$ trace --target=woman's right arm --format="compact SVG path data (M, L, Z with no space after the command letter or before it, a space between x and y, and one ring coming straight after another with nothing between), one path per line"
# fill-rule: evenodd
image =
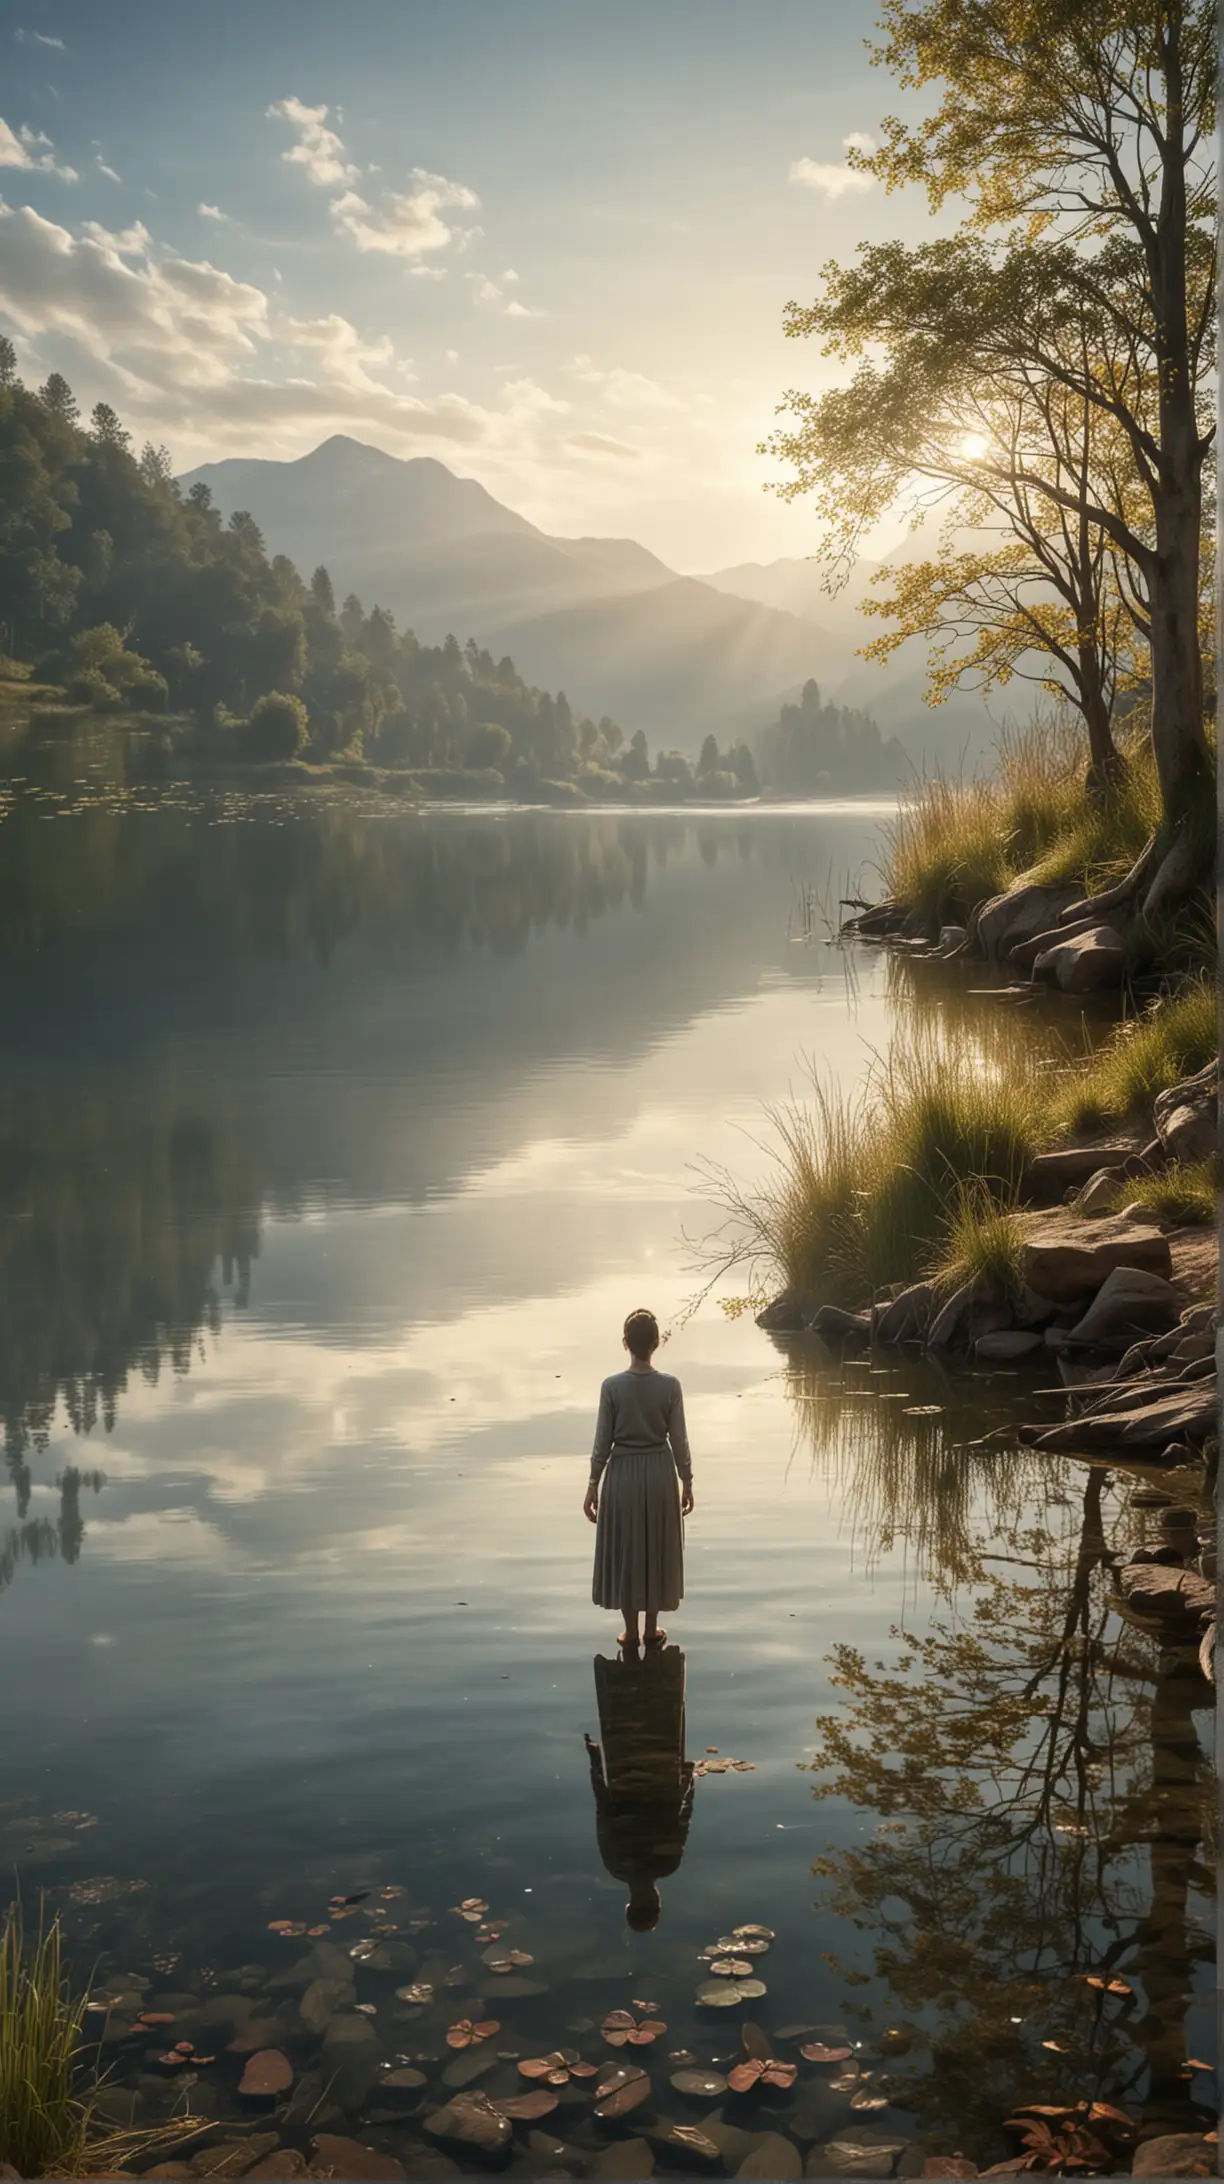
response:
M597 1522L599 1484L610 1455L613 1443L615 1422L612 1396L606 1382L602 1385L591 1459L590 1473L583 1506L590 1521Z
M674 1393L668 1420L668 1437L677 1471L682 1483L682 1510L686 1515L694 1509L691 1454L688 1441L682 1392L677 1380L674 1384Z

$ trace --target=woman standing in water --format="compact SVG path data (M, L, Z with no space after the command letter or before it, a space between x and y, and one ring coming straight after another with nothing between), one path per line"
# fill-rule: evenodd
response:
M625 1620L619 1643L634 1652L639 1646L639 1614L644 1612L646 1645L662 1644L667 1634L658 1628L658 1613L675 1610L683 1595L683 1517L694 1509L692 1478L681 1388L675 1377L655 1371L652 1360L660 1339L656 1316L641 1308L628 1316L622 1338L631 1360L627 1369L603 1381L584 1512L597 1527L592 1598L598 1606L620 1610ZM677 1489L677 1473L683 1487L683 1500Z

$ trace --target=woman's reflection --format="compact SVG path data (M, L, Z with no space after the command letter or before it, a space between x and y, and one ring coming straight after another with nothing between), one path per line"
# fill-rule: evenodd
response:
M658 1923L661 1907L657 1881L675 1872L682 1858L691 1817L693 1794L693 1764L685 1758L685 1654L671 1645L642 1657L627 1653L614 1660L596 1656L594 1664L601 1742L586 1737L596 1808L597 1842L606 1870L631 1890L625 1918L634 1931L651 1931Z

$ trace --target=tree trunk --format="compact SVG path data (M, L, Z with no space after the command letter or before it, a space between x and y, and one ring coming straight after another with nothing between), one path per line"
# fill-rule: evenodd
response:
M1111 712L1104 696L1099 658L1093 638L1083 638L1079 645L1079 684L1082 711L1088 735L1089 757L1086 786L1090 795L1099 794L1118 778L1122 768L1122 760L1112 737Z

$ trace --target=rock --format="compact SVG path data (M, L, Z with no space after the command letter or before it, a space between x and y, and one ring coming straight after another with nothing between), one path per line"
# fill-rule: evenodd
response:
M811 2150L803 2174L809 2178L858 2177L869 2179L887 2178L896 2174L898 2165L913 2143L898 2136L849 2127L825 2143Z
M238 2088L239 2094L247 2098L270 2099L288 2090L294 2079L293 2066L285 2055L277 2049L264 2049L250 2056Z
M924 2179L968 2180L977 2178L979 2173L977 2166L965 2157L959 2155L947 2156L936 2155L926 2158L920 2173Z
M488 2156L498 2156L509 2149L512 2137L512 2124L479 2090L460 2093L425 2119L424 2129L431 2138Z
M1018 1329L1003 1329L980 1336L974 1344L974 1355L977 1362L996 1363L1014 1363L1031 1357L1044 1349L1043 1337L1038 1331Z
M498 2066L498 2054L491 2042L474 2045L456 2055L442 2072L441 2084L448 2089L459 2090L472 2084Z
M720 2148L706 2132L696 2125L678 2124L668 2118L650 2127L644 2127L645 2134L652 2144L661 2148L670 2156L678 2157L697 2174L722 2168L722 2154Z
M872 1332L872 1318L870 1312L855 1313L832 1304L826 1304L819 1308L810 1322L810 1330L830 1343L869 1343Z
M1030 973L1034 981L1050 980L1065 994L1076 995L1120 985L1125 967L1125 947L1121 934L1110 925L1098 925L1079 932L1072 938L1060 941L1036 957Z
M227 2045L227 2052L240 2055L249 2055L274 2046L285 2036L287 2029L285 2019L279 2014L252 2019L238 2029L236 2036Z
M1216 1336L1213 1329L1206 1329L1200 1333L1186 1334L1179 1328L1178 1332L1182 1336L1171 1354L1175 1363L1183 1365L1214 1357L1216 1350Z
M756 1316L756 1325L766 1331L784 1333L801 1333L807 1325L802 1310L792 1299L785 1295L773 1300Z
M1056 925L1017 943L1006 950L1008 961L1019 969L1030 972L1037 957L1067 939L1075 937L1099 924L1099 917L1086 916L1061 925Z
M246 2173L249 2178L258 2180L299 2176L306 2172L305 2158L299 2150L286 2147L277 2150Z
M748 2131L737 2125L727 2122L719 2112L703 2119L701 2130L717 2147L723 2160L729 2167L738 2165L757 2145L762 2134Z
M964 925L950 924L939 928L938 948L943 952L949 952L960 948L967 940L967 929Z
M776 2132L769 2131L762 2134L758 2146L744 2158L735 2173L736 2177L769 2180L769 2184L785 2184L785 2180L799 2179L804 2174L802 2158L798 2149L791 2140Z
M374 2184L395 2184L406 2177L406 2171L400 2162L348 2136L320 2133L311 2141L310 2166L313 2171L346 2180L374 2180Z
M1160 1334L1176 1324L1181 1307L1180 1293L1163 1277L1132 1266L1118 1266L1106 1277L1091 1306L1068 1334L1068 1344L1125 1352L1137 1338Z
M1086 1218L1097 1218L1115 1210L1119 1189L1119 1170L1102 1168L1089 1178L1079 1195L1079 1210Z
M997 1332L1011 1325L1013 1315L1010 1307L999 1303L986 1292L977 1281L969 1281L956 1289L938 1309L930 1325L926 1339L928 1349L948 1349L959 1346L969 1346L981 1336Z
M970 918L970 930L978 945L988 957L996 957L1024 941L1056 925L1060 914L1078 899L1078 890L1065 887L1045 887L1030 883L1017 883L1006 891L982 904Z
M330 2022L320 2050L320 2061L330 2084L330 2096L340 2109L351 2111L359 2107L374 2083L383 2051L377 2034L367 2018L355 2015L336 2015Z
M655 2165L653 2153L644 2138L634 2137L606 2147L594 2159L587 2174L594 2179L627 2180L647 2179L653 2176Z
M258 2133L242 2139L230 2139L213 2144L194 2156L189 2165L192 2173L199 2177L233 2177L245 2174L251 2166L277 2149L279 2142L277 2133Z
M924 1338L935 1302L934 1286L928 1282L920 1282L903 1288L895 1298L877 1308L875 1314L875 1337L879 1342L893 1346Z
M575 2174L584 2169L590 2155L540 2127L528 2132L527 2143L528 2150L537 2162L551 2166L562 2166Z
M1079 1189L1102 1170L1118 1170L1128 1172L1137 1167L1137 1157L1131 1147L1118 1144L1101 1145L1062 1149L1037 1155L1029 1164L1026 1179L1027 1192L1041 1205L1062 1202L1069 1187Z
M1168 1240L1155 1226L1129 1221L1120 1216L1086 1223L1036 1216L1030 1219L1022 1249L1022 1273L1028 1287L1057 1304L1095 1295L1116 1267L1136 1268L1170 1279L1173 1261Z
M140 2110L141 2097L135 2088L123 2086L104 2086L94 2097L92 2105L96 2113L123 2129L130 2129L136 2121Z
M1219 1141L1218 1096L1218 1064L1213 1061L1202 1071L1159 1094L1155 1100L1153 1117L1157 1135L1165 1152L1180 1161L1192 1162L1209 1158L1217 1149Z
M351 2010L357 1992L351 1979L320 1978L311 1982L302 1997L299 2008L302 2021L311 2032L320 2035L324 2033L332 2017L338 2013Z
M354 1965L345 1951L332 1942L321 1941L306 1955L267 1979L266 1984L270 1992L286 1993L305 1989L317 1978L351 1979Z
M1178 2133L1141 2141L1133 2153L1131 2176L1164 2179L1213 2176L1215 2172L1215 2149L1202 2134Z
M1199 1668L1204 1677L1213 1687L1216 1683L1216 1657L1218 1646L1218 1621L1213 1617L1204 1632L1199 1646Z
M1203 1303L1189 1308L1182 1314L1180 1324L1183 1331L1188 1335L1215 1329L1219 1315L1217 1306L1211 1303Z
M1215 1589L1207 1579L1181 1566L1162 1562L1133 1562L1123 1566L1117 1573L1118 1588L1130 1606L1159 1613L1172 1619L1199 1621L1210 1617L1215 1604Z
M1132 1447L1165 1450L1171 1435L1183 1436L1192 1443L1202 1441L1216 1426L1216 1384L1214 1379L1134 1408L1095 1413L1037 1433L1030 1444L1041 1448L1091 1450L1114 1447Z

